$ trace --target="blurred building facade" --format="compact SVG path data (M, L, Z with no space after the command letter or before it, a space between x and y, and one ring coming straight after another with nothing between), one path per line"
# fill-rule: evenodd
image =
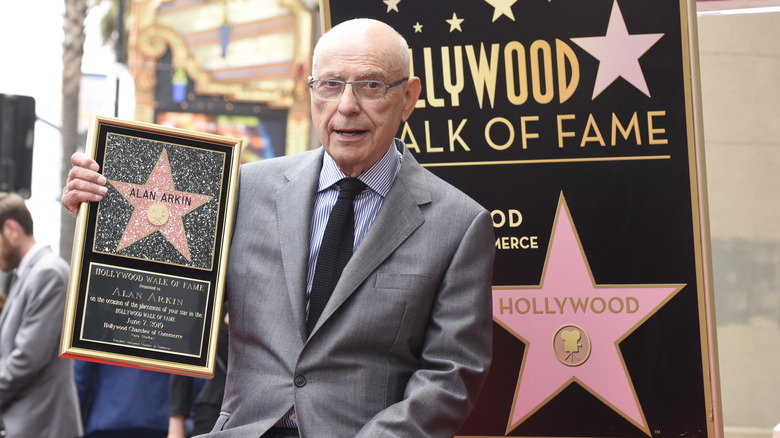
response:
M315 26L314 13L300 0L225 0L215 1L169 0L130 1L131 26L128 37L128 67L135 85L135 120L247 139L242 156L244 162L299 152L310 147L309 97L306 82L311 70L310 62Z

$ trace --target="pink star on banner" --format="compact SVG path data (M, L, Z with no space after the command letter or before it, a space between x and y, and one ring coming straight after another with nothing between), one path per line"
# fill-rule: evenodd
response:
M649 97L650 93L638 59L662 37L664 33L630 35L627 30L625 22L616 0L614 0L606 35L602 37L592 37L572 38L571 40L600 61L592 98L594 99L618 78L622 77Z
M211 200L212 196L188 193L175 190L166 148L163 150L157 162L145 185L141 185L110 180L109 181L127 201L133 205L134 210L116 250L119 251L156 231L160 231L167 240L190 262L191 258L182 216Z
M526 344L526 351L517 384L514 402L507 427L507 434L523 422L572 383L577 383L637 427L651 435L619 347L621 342L676 294L685 285L596 285L565 201L561 195L541 283L538 287L496 287L493 291L493 315L496 322Z

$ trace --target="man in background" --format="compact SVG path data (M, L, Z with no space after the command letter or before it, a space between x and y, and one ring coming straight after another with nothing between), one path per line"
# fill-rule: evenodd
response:
M7 300L0 315L0 409L8 436L14 438L69 438L82 436L78 403L73 377L73 361L57 357L67 289L68 264L52 252L50 247L37 244L33 234L33 220L21 196L0 192L0 270L13 272Z

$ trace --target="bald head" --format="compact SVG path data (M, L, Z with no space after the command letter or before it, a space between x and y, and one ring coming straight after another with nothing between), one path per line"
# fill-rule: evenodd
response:
M325 150L334 160L341 171L348 176L358 176L379 160L390 148L401 123L407 119L414 109L420 93L421 87L419 78L410 76L408 48L404 39L389 26L379 21L367 19L355 19L340 24L324 34L315 48L312 69L313 83L324 84L337 93L325 96L312 92L311 97L312 120ZM360 91L361 86L372 87L372 98L368 98Z
M329 56L334 52L348 53L371 46L378 56L388 60L398 69L395 73L406 75L409 71L409 57L407 41L389 25L377 20L364 18L357 18L340 23L321 36L314 49L312 63L312 70L317 73L323 56Z

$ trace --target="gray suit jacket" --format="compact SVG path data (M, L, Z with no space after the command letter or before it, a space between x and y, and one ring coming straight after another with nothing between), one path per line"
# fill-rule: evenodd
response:
M0 408L9 438L65 438L81 436L82 428L73 374L72 360L59 358L58 353L67 287L68 265L47 247L36 253L24 275L11 288L8 299L0 315Z
M242 166L239 200L227 278L227 296L230 318L230 355L223 411L212 434L227 437L260 437L295 403L301 437L450 437L457 431L472 407L491 363L492 343L491 287L494 238L490 213L467 196L421 167L398 139L396 145L404 154L401 169L375 220L347 266L309 340L305 333L305 296L312 208L323 156L323 149Z

